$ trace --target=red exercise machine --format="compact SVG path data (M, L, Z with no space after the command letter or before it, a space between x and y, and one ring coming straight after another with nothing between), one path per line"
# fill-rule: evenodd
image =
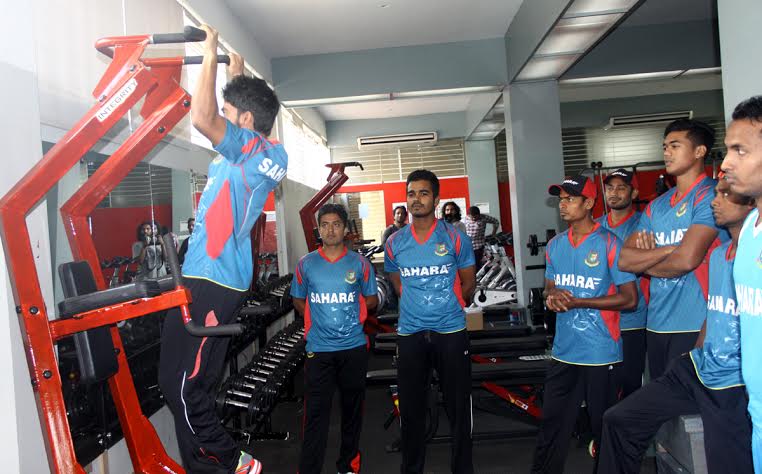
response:
M135 473L183 473L183 469L167 455L152 425L142 413L116 323L174 307L180 307L189 333L202 336L229 335L240 332L240 325L209 328L193 326L189 313L190 293L182 286L175 254L168 251L169 266L174 266L172 288L149 297L111 297L100 268L99 259L89 230L87 217L108 194L169 132L190 109L191 97L179 84L183 64L201 64L202 57L142 58L148 44L179 43L205 40L205 32L188 26L183 33L107 37L96 41L96 49L112 60L93 93L97 101L83 117L0 201L0 229L34 392L43 429L50 470L57 473L85 473L76 460L62 392L62 383L54 346L61 338L108 327L116 356L115 368L108 381ZM140 113L144 120L134 132L79 189L60 209L74 259L90 266L96 292L75 297L77 311L65 318L51 319L43 299L26 221L27 214L64 175L132 107L145 97ZM229 62L227 56L219 56L218 62Z

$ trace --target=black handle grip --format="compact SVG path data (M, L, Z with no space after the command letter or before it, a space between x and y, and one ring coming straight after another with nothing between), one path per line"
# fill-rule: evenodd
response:
M165 257L171 273L174 284L176 288L182 286L182 281L180 267L176 249L171 234L167 233L162 237L164 245L164 249Z
M343 164L346 167L352 167L356 166L361 168L360 169L364 171L363 165L359 162L346 162L342 163L339 164Z
M184 325L188 333L194 336L199 337L230 336L243 333L243 326L239 324L232 324L216 326L197 326L192 320ZM164 244L165 257L171 272L174 285L177 288L182 286L182 280L180 267L175 246L171 234L167 233L162 237Z
M184 65L188 65L201 64L203 60L203 56L186 56L183 61ZM217 55L217 62L219 63L230 64L230 57L227 55Z
M239 314L242 316L257 316L268 315L275 312L275 308L268 304L264 304L257 306L246 306L240 309Z
M184 325L186 329L191 336L202 337L231 336L241 334L243 331L243 326L237 323L217 326L210 326L206 327L202 326L198 326L192 321L191 321Z
M186 26L182 33L168 33L151 35L151 44L158 44L181 43L190 42L196 42L206 40L206 31L190 26Z

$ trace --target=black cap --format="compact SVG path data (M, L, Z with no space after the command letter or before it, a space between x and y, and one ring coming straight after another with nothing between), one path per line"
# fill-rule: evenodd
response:
M631 171L624 168L621 168L614 171L607 175L604 179L604 184L608 184L609 181L613 178L619 178L623 180L626 184L633 187L637 187L637 180L635 174Z
M548 190L549 194L556 196L560 195L562 189L573 196L583 196L592 199L596 199L597 195L597 188L592 180L583 175L578 175L578 176L566 178L562 183L551 185Z

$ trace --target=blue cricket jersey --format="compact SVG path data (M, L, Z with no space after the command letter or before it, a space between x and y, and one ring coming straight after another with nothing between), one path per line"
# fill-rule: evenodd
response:
M429 233L423 241L419 241L413 230L413 225L408 225L390 236L385 245L385 271L389 273L399 273L402 289L399 301L399 311L398 334L403 335L413 334L425 330L431 330L442 333L455 332L465 328L465 313L458 270L476 265L471 240L463 233L451 225L441 220L436 220Z
M368 343L362 329L367 313L364 297L377 295L377 286L373 267L365 258L353 251L347 251L346 247L340 257L333 261L329 260L321 248L302 257L298 263L292 280L291 297L306 299L305 316L305 325L306 351L311 352L331 352L359 347Z
M762 351L759 344L762 339L762 226L757 225L759 214L758 209L753 209L745 221L741 232L733 270L738 309L740 317L741 337L741 354L742 374L749 398L748 409L753 424L752 441L752 452L756 472L762 472Z
M634 275L618 270L618 264L621 242L613 233L596 223L594 230L575 245L573 241L572 230L568 229L554 237L546 247L546 267L545 278L554 282L557 288L570 291L575 298L597 298L617 293L617 286L637 280ZM620 334L620 311L601 310L586 308L574 308L566 312L558 313L556 319L556 331L551 357L562 362L580 365L605 365L622 361L622 346Z
M713 250L710 256L709 269L709 281L705 338L702 348L694 348L690 354L700 381L707 387L713 389L724 389L744 385L741 373L741 346L739 314L736 302L733 278L733 259L729 253L732 242L728 241Z
M648 306L647 329L653 332L668 333L694 332L699 331L706 317L706 305L708 286L708 251L707 256L701 264L694 270L677 278L665 278L651 277L650 296ZM717 230L711 209L711 202L714 198L716 181L702 174L692 185L682 198L676 199L677 187L673 188L650 203L641 216L639 228L654 233L658 247L679 245L688 229L693 225L703 225Z
M647 305L645 297L641 289L643 282L642 277L637 280L638 288L638 305L634 310L620 312L620 329L623 331L641 329L645 329L647 318ZM633 210L626 217L616 224L611 223L611 213L600 217L597 221L605 228L609 230L617 236L623 244L635 230L636 232L640 219L641 213Z
M194 230L191 235L182 270L183 277L205 279L234 290L245 291L250 287L253 275L252 255L250 233L260 215L268 195L286 175L288 158L283 146L252 130L240 128L226 120L227 124L224 138L214 149L220 153L209 166L207 183L199 202Z

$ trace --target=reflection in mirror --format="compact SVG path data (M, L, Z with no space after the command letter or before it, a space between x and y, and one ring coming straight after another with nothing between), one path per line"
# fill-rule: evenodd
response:
M162 227L171 225L172 219L171 188L171 169L146 163L139 163L99 205L93 212L90 217L93 240L100 259L105 277L110 286L148 278L156 278L166 275L162 245L160 241ZM106 157L96 157L87 161L88 178L102 165Z

